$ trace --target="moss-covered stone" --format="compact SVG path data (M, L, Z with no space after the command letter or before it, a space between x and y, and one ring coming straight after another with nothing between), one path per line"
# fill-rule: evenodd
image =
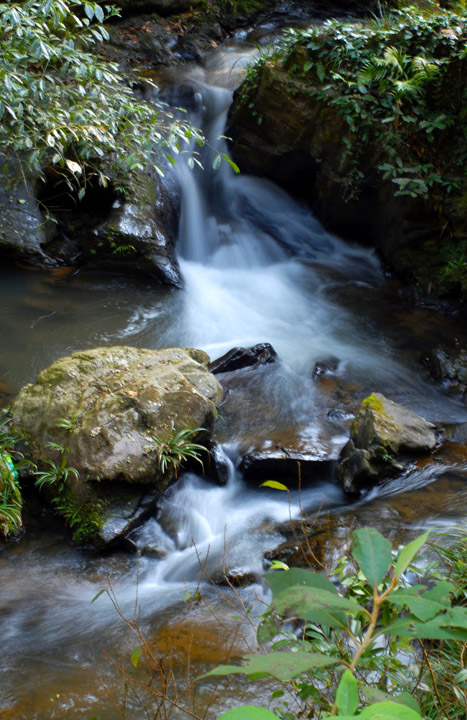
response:
M40 373L35 383L22 389L11 405L12 428L27 440L27 456L49 476L43 485L51 502L72 528L77 539L92 539L98 544L112 539L109 524L120 527L119 534L128 525L117 497L121 496L123 483L134 484L133 491L125 489L133 498L127 520L133 522L150 500L142 496L151 496L153 504L173 475L173 466L162 467L157 458L158 445L169 441L179 430L205 428L196 435L206 438L212 431L222 395L220 385L208 369L209 357L200 350L176 348L157 351L125 347L95 349L74 354L57 361Z
M403 469L401 462L405 454L411 455L427 453L435 447L437 440L435 426L409 409L400 406L378 393L374 393L362 401L357 415L352 425L350 439L342 451L339 467L339 478L345 490L354 493L365 487L376 483L388 475L394 475Z
M393 19L370 24L327 24L313 34L312 28L294 34L287 45L267 59L261 58L238 91L226 134L233 138L235 159L243 169L269 177L311 205L329 228L347 236L374 241L388 263L402 279L412 284L420 297L449 297L467 304L467 181L463 159L467 153L465 126L465 96L467 61L463 53L467 31L467 17L461 10L457 16L434 6L430 12L396 11ZM406 85L413 81L414 94L406 93L392 107L391 72L380 81L376 72L371 79L369 69L379 63L380 75L391 46L397 47L404 64ZM436 70L424 86L414 69L422 56Z

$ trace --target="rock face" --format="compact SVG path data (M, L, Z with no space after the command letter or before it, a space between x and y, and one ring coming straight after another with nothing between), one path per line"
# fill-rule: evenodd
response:
M157 351L123 347L95 349L75 354L57 361L40 373L35 383L22 389L12 404L13 429L27 442L27 454L43 472L60 466L77 469L78 478L71 471L66 478L48 484L52 495L59 489L59 502L55 505L66 519L72 507L79 517L78 530L89 525L89 533L79 533L78 539L91 539L95 544L112 538L107 522L106 507L120 533L125 524L122 519L132 520L143 509L162 492L173 474L173 467L161 468L156 454L163 442L166 454L171 455L170 445L179 430L204 427L207 435L212 431L222 392L219 383L208 370L209 357L200 350L175 348ZM128 495L128 487L124 486L123 497L121 483L136 484L132 497L138 497L136 504ZM50 441L59 445L51 447Z
M181 287L182 280L174 248L178 222L178 192L174 182L167 178L157 178L151 173L139 172L132 177L128 184L124 199L115 201L108 217L86 237L83 247L83 255L87 262L114 269L146 276L162 283Z
M9 158L7 163L5 157L0 154L0 163L5 164L10 168L10 172L0 178L0 251L3 255L20 262L44 267L57 265L55 261L44 253L44 247L48 240L48 232L50 228L38 207L35 196L35 182L31 179L20 180L15 186L14 179L16 164Z
M412 411L397 404L375 392L363 401L352 426L350 439L343 449L339 466L339 478L345 491L355 493L363 488L376 483L383 477L393 475L402 470L401 460L407 455L427 453L435 447L437 440L435 426Z
M422 358L423 363L428 366L429 372L433 378L460 395L467 401L467 349L464 348L443 346L439 345Z

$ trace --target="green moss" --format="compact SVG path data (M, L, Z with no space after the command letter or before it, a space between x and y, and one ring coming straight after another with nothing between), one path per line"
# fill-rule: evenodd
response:
M372 394L362 401L362 408L369 408L375 412L379 413L386 416L384 404L381 399L374 394Z
M104 523L105 517L104 513L105 509L105 504L102 499L95 497L93 493L88 493L88 497L84 500L76 496L70 487L65 486L60 491L58 495L51 500L57 514L64 520L66 525L72 530L72 538L75 543L91 543L97 545L99 544L99 533Z

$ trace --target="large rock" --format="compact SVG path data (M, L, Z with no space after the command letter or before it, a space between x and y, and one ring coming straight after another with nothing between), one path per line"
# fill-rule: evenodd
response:
M339 468L339 477L343 487L347 492L356 493L362 488L376 483L385 477L396 474L403 469L402 463L406 456L427 453L434 448L437 442L436 427L414 412L395 403L377 392L363 400L358 413L353 423L349 441L342 450Z
M46 484L56 507L66 520L75 517L77 539L103 543L124 532L133 522L163 491L173 474L173 467L161 468L156 454L160 443L170 443L179 430L205 427L208 436L213 428L222 393L218 380L208 371L209 357L200 350L175 348L158 351L123 347L93 349L62 358L40 373L35 383L22 389L11 407L13 429L26 441L28 457L44 472L62 465L78 471L78 477L71 471L65 479ZM121 482L135 484L133 495L126 487L122 496ZM115 532L109 531L109 522L115 526Z
M390 177L385 178L378 168L382 163L381 142L369 140L363 143L358 133L352 133L345 116L331 101L337 91L325 87L306 70L308 57L302 47L282 61L275 55L270 62L262 62L255 76L251 73L235 95L226 133L233 141L233 155L242 170L270 178L310 205L328 228L349 237L376 244L387 262L401 278L416 284L417 292L428 297L445 296L467 299L467 266L464 259L467 245L467 184L461 171L455 179L459 189L449 194L440 186L434 186L428 198L401 193ZM442 167L446 146L439 142L441 156L434 162ZM454 94L448 73L444 98ZM459 70L460 88L466 84L460 72L467 72L466 62ZM350 159L349 146L354 147L355 166ZM326 59L319 59L315 66L326 66ZM448 152L454 156L457 149Z

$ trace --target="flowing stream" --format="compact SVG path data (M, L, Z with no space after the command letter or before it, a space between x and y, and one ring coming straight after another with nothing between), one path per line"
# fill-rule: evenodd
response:
M88 346L126 344L152 348L177 345L201 347L214 359L232 347L271 342L280 358L272 365L225 376L226 400L217 431L230 473L224 487L187 473L165 493L158 513L131 537L143 554L137 564L133 554L97 555L69 546L59 525L32 504L27 522L30 529L20 544L0 547L0 713L2 718L104 720L119 717L108 695L116 701L123 685L118 669L101 653L106 652L118 663L128 658L137 642L105 593L92 604L92 599L109 581L122 612L131 618L136 603L141 609L141 626L159 652L190 650L198 672L226 659L225 649L229 642L236 657L253 642L247 616L237 622L239 596L227 586L221 594L206 578L220 579L225 572L254 576L258 579L241 591L240 599L253 617L267 598L260 582L264 553L283 542L282 525L302 514L328 510L337 513L336 538L351 521L377 525L397 540L424 526L440 528L462 521L467 511L466 464L453 453L430 465L417 467L404 478L377 489L351 508L333 479L326 477L285 498L280 493L247 485L238 469L239 451L270 446L287 438L310 445L317 457L336 457L358 402L371 391L383 392L440 424L465 422L465 407L428 381L418 361L419 354L433 342L459 334L459 327L424 310L407 308L395 285L387 281L374 251L345 242L325 231L313 214L267 180L235 174L227 162L212 170L216 155L228 152L222 136L234 86L251 51L234 44L214 53L204 68L193 68L174 80L173 101L179 103L178 85L188 86L193 123L203 123L210 145L200 155L205 170L190 170L183 155L175 168L180 187L182 207L178 248L185 286L183 291L159 290L112 277L0 269L0 334L0 394L12 393L57 357ZM244 683L223 696L209 717L252 692ZM313 367L331 359L335 371L331 375L313 379ZM147 716L134 705L129 716L135 720ZM208 701L202 688L197 701L200 708Z

